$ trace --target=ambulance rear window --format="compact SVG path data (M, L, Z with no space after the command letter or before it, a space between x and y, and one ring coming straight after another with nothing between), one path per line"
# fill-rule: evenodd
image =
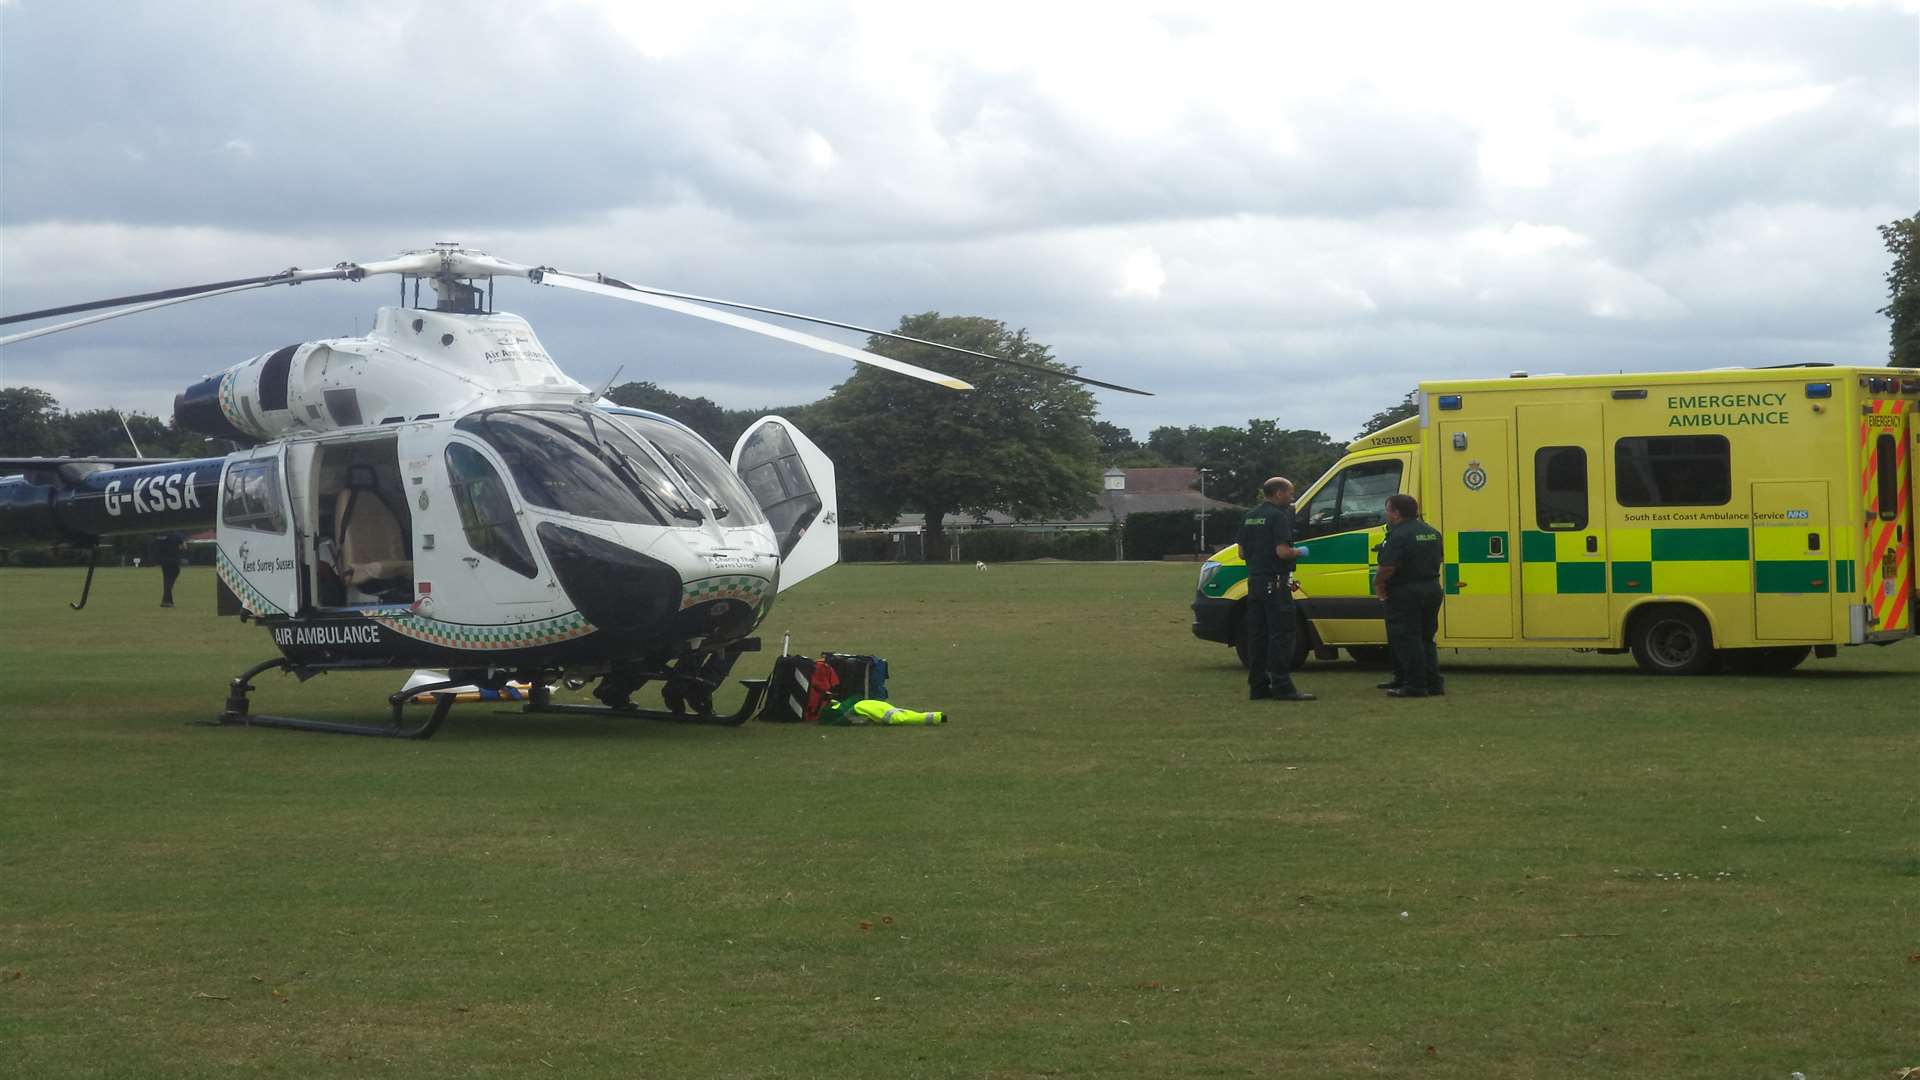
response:
M1615 442L1616 499L1620 505L1634 507L1663 506L1715 506L1728 504L1731 497L1730 444L1725 436L1713 435L1626 437Z
M1894 521L1897 517L1898 493L1897 442L1891 434L1881 434L1876 441L1877 499L1876 510L1880 521Z

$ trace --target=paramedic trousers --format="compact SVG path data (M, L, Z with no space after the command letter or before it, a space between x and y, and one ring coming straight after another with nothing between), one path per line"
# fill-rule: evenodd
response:
M1395 682L1411 690L1436 691L1443 687L1434 640L1437 631L1444 593L1438 581L1429 580L1393 585L1387 592L1385 621L1389 647L1393 660Z
M1296 645L1297 623L1296 608L1284 576L1257 575L1249 578L1245 632L1248 648L1248 678L1251 689L1269 687L1277 694L1293 693L1295 689L1291 675L1292 660Z

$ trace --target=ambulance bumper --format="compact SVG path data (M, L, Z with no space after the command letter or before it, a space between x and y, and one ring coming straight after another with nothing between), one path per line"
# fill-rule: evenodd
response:
M1197 591L1191 607L1193 613L1192 632L1198 639L1224 644L1231 644L1232 615L1237 601L1232 599L1209 597Z

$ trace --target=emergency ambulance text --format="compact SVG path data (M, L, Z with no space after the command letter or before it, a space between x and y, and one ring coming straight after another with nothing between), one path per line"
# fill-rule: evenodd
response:
M1733 427L1755 425L1788 424L1791 416L1782 407L1787 397L1783 391L1751 394L1717 394L1675 395L1667 397L1667 407L1676 413L1669 418L1668 427ZM1742 410L1716 412L1682 410Z

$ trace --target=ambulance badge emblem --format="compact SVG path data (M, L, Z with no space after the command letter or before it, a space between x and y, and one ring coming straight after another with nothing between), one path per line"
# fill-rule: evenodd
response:
M1478 461L1470 461L1461 479L1469 491L1479 491L1486 485L1488 477L1486 472Z

